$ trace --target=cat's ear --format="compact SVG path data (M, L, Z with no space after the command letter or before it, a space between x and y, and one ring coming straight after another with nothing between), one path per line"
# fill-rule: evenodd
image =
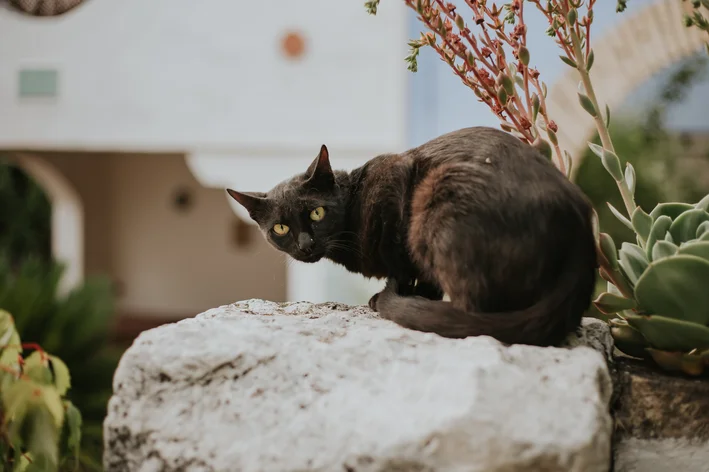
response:
M306 172L306 185L322 190L330 188L335 183L334 175L329 160L329 153L324 143L321 147L319 154L311 164Z
M226 189L228 194L248 211L252 219L257 221L257 217L265 208L267 204L266 194L261 192L240 192L230 189Z

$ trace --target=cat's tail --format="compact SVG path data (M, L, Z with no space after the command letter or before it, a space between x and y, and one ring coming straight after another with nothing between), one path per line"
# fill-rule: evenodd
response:
M544 346L557 345L580 325L582 315L590 303L594 287L596 264L595 244L591 238L592 254L587 237L583 237L576 241L559 275L557 284L535 304L523 310L497 313L467 312L457 308L451 302L430 300L419 296L404 297L396 294L396 284L391 280L376 301L376 307L382 317L391 320L404 327L418 331L431 332L450 338L464 338L470 336L488 335L504 343Z

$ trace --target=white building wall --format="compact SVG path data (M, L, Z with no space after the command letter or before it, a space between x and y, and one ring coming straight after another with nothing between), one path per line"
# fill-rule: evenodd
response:
M336 167L355 167L378 153L406 148L406 97L408 74L403 62L407 47L406 10L401 2L384 2L377 17L368 16L361 1L319 0L250 2L242 0L120 0L93 0L62 17L37 20L0 9L0 148L16 148L60 150L185 152L192 172L204 187L265 189L308 164L323 142L328 145ZM327 264L308 266L293 263L289 268L289 299L362 301L351 297L366 281ZM18 73L26 68L52 69L58 72L58 92L55 97L19 98ZM286 58L280 45L284 35L293 30L305 37L305 54L296 60Z

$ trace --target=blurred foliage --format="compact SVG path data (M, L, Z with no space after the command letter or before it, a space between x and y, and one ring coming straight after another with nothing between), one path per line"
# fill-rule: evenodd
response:
M49 260L51 256L51 205L43 190L19 168L12 165L0 155L0 250L12 258L11 263L18 264L24 256L35 255L44 260Z
M59 358L48 353L35 343L23 344L10 313L0 309L0 396L2 419L0 427L0 466L4 472L54 472L77 463L81 438L81 413L65 396L71 385L71 375L65 363Z
M668 130L666 123L669 109L687 99L692 86L706 77L708 61L704 53L689 57L677 64L661 87L658 95L642 114L640 120L618 119L611 123L610 133L617 155L624 161L631 163L636 171L636 186L635 195L636 203L648 213L659 203L668 201L693 203L699 201L706 193L706 188L697 178L697 169L709 176L709 148L700 153L705 159L699 169L690 168L683 160L692 144L686 141L684 137ZM615 182L592 151L588 150L584 156L577 174L576 182L588 196L597 211L601 230L608 233L619 246L624 242L635 243L635 235L612 214L606 203L610 203L616 208L624 208L623 203ZM587 315L608 318L592 307ZM606 284L598 277L598 292L604 291ZM597 133L591 141L600 144Z
M80 459L83 470L101 470L102 438L102 423L106 413L107 402L111 394L112 379L120 354L108 345L108 336L113 310L113 302L109 281L102 278L92 278L65 296L58 296L57 289L63 268L55 263L42 261L35 257L28 257L16 270L12 270L7 260L0 260L0 308L11 312L14 316L17 329L23 339L31 340L61 358L71 370L73 388L67 396L81 412L84 418L82 429L83 437Z
M103 444L102 424L111 392L113 375L121 353L109 346L108 337L113 315L113 297L110 282L106 277L92 277L66 295L59 294L57 290L63 267L51 260L50 240L51 206L41 188L21 170L0 161L0 308L13 314L17 330L23 339L37 343L45 349L63 360L71 371L72 387L67 397L83 414L81 451L78 470L72 466L66 470L94 471L102 469L101 463Z

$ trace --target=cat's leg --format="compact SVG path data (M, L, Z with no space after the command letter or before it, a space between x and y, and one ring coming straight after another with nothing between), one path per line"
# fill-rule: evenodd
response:
M414 295L423 297L432 300L443 300L443 291L437 284L433 283L426 282L419 280L416 285L414 289Z
M372 310L377 311L376 304L379 297L386 291L392 291L402 296L410 296L415 294L416 288L414 284L416 279L406 276L401 277L392 277L388 278L385 288L380 292L374 294L370 299L368 303L369 306Z

